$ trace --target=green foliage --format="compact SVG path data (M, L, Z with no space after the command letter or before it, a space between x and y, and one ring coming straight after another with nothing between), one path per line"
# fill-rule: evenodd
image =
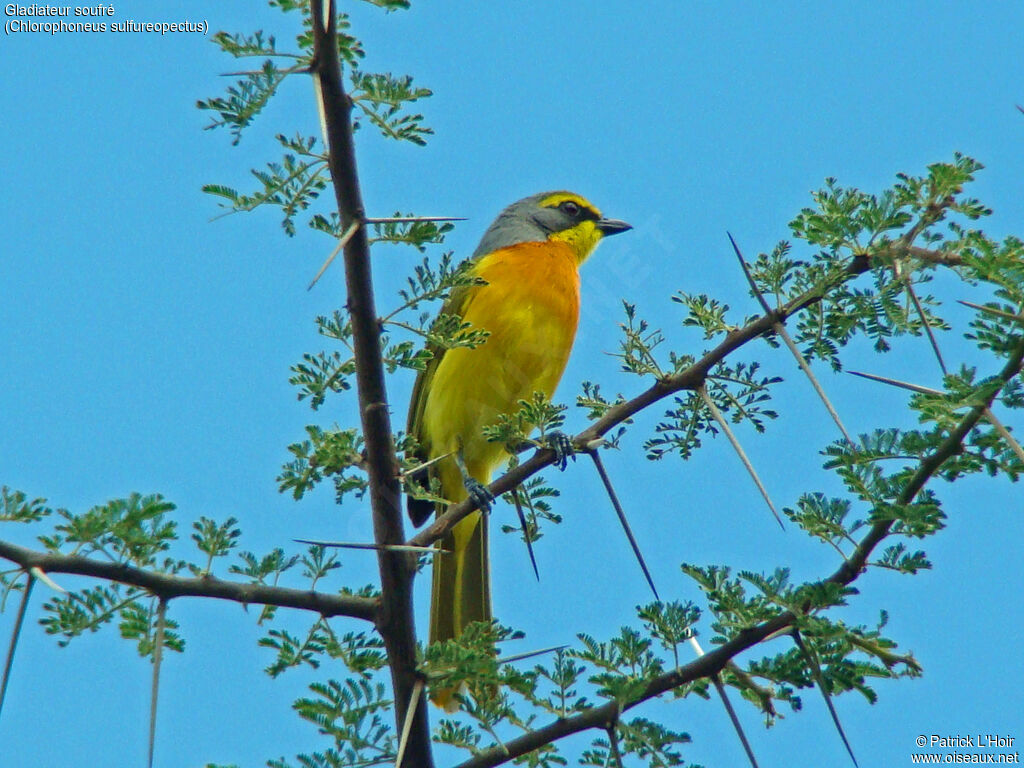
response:
M327 621L321 617L309 629L304 638L299 638L286 630L272 629L258 642L261 646L271 648L277 652L277 658L265 670L272 677L276 677L286 670L305 664L315 669L320 667L321 657L341 660L350 671L362 678L369 678L386 664L382 643L379 637L361 633L349 632L338 638Z
M396 77L388 73L368 73L355 70L351 73L352 88L349 95L370 123L379 129L382 135L388 138L407 141L421 146L426 144L425 136L432 134L433 130L423 124L423 114L403 114L404 105L433 95L429 89L413 86L411 76Z
M873 703L878 695L867 681L875 679L919 676L921 669L911 655L894 654L896 643L880 635L887 619L883 611L881 623L871 630L863 626L851 627L842 622L833 622L821 617L805 617L800 623L799 631L805 646L818 663L824 683L830 696L855 689ZM814 686L814 675L807 662L807 657L795 646L788 650L751 663L749 671L753 676L767 680L782 691Z
M411 220L407 221L388 221L373 224L374 236L370 239L370 243L385 243L409 245L424 253L428 244L443 244L445 235L454 229L454 225L450 222L440 222L421 220ZM414 214L396 211L391 218L398 219L402 218L415 219Z
M441 690L452 689L458 691L464 687L468 696L463 697L464 702L471 698L478 698L485 702L494 695L493 691L501 681L501 673L496 653L497 643L521 638L522 634L493 622L475 622L470 624L459 638L431 644L425 649L419 669L426 677L431 690Z
M136 641L140 656L150 656L153 652L156 634L157 610L155 601L140 590L115 584L86 588L52 598L43 605L45 615L40 621L47 634L62 636L57 645L64 647L74 638L84 634L98 631L103 625L118 619L118 627L123 638ZM184 650L184 639L176 632L178 624L167 617L164 627L164 644L166 648L180 652Z
M683 563L682 571L695 581L705 595L710 610L714 617L711 629L718 634L711 641L719 644L729 639L742 629L776 617L782 610L763 594L748 598L741 579L730 578L731 568L723 566L698 566ZM776 595L788 578L788 572L781 568L773 577L773 588Z
M363 473L362 438L356 429L326 431L314 425L306 426L308 440L290 445L289 450L295 458L283 467L278 479L280 492L290 492L297 501L327 477L332 477L338 502L348 493L353 492L360 499L368 487L368 481Z
M28 499L27 495L21 491L13 490L6 486L0 486L0 522L36 523L53 514L54 510L46 506L46 500L42 498Z
M994 250L980 233L967 233L952 214L971 221L990 213L974 199L959 197L963 187L981 167L975 160L957 154L953 163L939 163L929 166L927 176L915 177L900 173L896 186L877 195L839 186L835 179L828 179L824 188L813 194L815 208L806 208L789 224L795 237L818 249L807 259L793 259L791 243L781 242L769 255L761 254L750 268L760 292L774 296L780 306L811 295L822 299L798 317L795 338L806 357L827 360L836 371L842 367L838 351L859 334L869 338L878 352L888 351L893 337L922 334L925 322L933 329L949 329L948 324L932 312L937 305L931 296L917 296L915 286L931 280L930 270L937 258L922 259L926 252L916 246L916 240L938 248L938 258L952 265L966 264L982 250ZM854 269L867 264L872 286L856 288L850 284ZM1011 246L1002 266L1007 268L1014 260Z
M399 294L404 303L390 313L389 318L407 309L417 309L422 302L446 299L455 288L487 284L484 280L472 274L473 262L468 260L455 264L451 252L442 254L436 266L432 266L429 258L424 258L421 264L414 266L412 276L407 278L408 290L400 290Z
M336 350L314 354L305 353L301 362L292 366L293 375L288 381L299 389L298 397L300 401L309 398L311 409L318 410L324 403L330 393L340 393L351 389L350 379L355 373L355 360L352 354L352 330L349 318L336 310L330 317L318 316L316 322L320 335L335 342L339 342L346 347L346 355Z
M589 635L583 634L578 635L583 648L571 652L573 656L592 666L595 671L587 680L597 687L597 695L616 700L623 704L639 697L652 679L664 672L664 663L651 650L653 642L634 629L622 627L618 636L606 642L599 642Z
M467 262L454 266L450 254L444 254L435 267L427 257L408 280L408 288L398 291L403 303L380 320L382 326L392 328L394 333L381 335L382 358L388 372L392 373L399 368L422 371L439 350L457 348L474 348L483 343L489 334L483 329L475 328L456 315L442 312L432 319L431 312L422 312L411 321L397 319L418 308L423 303L447 298L452 290L484 282L471 274L472 265ZM335 311L330 317L320 316L316 321L320 335L343 346L344 352L335 349L312 354L304 354L301 362L293 366L290 383L297 387L299 400L308 399L313 410L318 410L331 394L339 394L349 390L356 370L351 323L346 313ZM423 237L419 244L441 238L450 228L449 224L439 228L430 223L432 235L422 228L409 235L410 229L403 230L407 242ZM331 228L336 224L320 217L316 221L325 228ZM354 485L346 485L339 493L361 489ZM298 484L305 490L305 482ZM418 337L421 343L411 340Z
M931 564L924 552L920 550L907 554L906 544L899 543L887 547L878 559L871 564L875 566L892 569L902 573L915 574L920 570L931 569Z
M728 414L733 424L747 422L759 433L764 432L766 420L778 418L775 411L764 406L770 399L769 387L782 381L779 377L758 377L759 364L755 362L731 364L718 363L707 377L705 384L708 395L722 414ZM702 445L701 437L705 435L717 436L720 426L698 392L690 392L673 398L676 407L665 411L665 421L658 422L654 436L643 443L649 460L657 460L672 452L678 453L682 459L687 459Z
M491 442L499 442L506 446L510 453L515 453L519 446L524 444L543 445L543 440L533 440L528 436L535 428L539 431L541 438L547 433L557 430L564 424L567 406L551 403L542 392L534 392L530 399L518 400L519 410L512 414L500 414L496 423L483 429L484 436Z
M154 655L158 631L158 601L153 599L142 601L134 601L124 606L120 611L119 630L123 638L137 641L138 654L144 657ZM185 645L184 638L176 631L179 627L177 622L165 616L163 621L162 636L163 648L183 653Z
M308 549L306 554L301 557L299 561L303 568L302 572L304 577L310 580L310 589L314 589L317 583L332 571L341 567L335 552L322 546L311 545Z
M614 401L608 399L601 394L600 385L589 381L585 381L581 384L582 394L577 397L577 407L587 409L587 418L594 420L601 418L613 407L627 401L621 393L617 395Z
M534 543L543 536L541 528L542 523L560 524L563 517L553 512L549 499L557 498L560 494L558 490L548 485L542 476L536 475L502 496L506 503L514 506L518 503L523 512L526 523L525 532L521 527L504 524L500 527L503 533L521 533L524 542ZM513 458L510 465L517 460Z
M248 551L244 551L238 554L243 565L229 565L229 573L247 577L253 584L276 586L282 574L300 561L301 557L297 555L287 556L282 548L276 548L261 558ZM263 605L260 616L260 623L273 618L276 612L276 606L270 605Z
M634 755L652 768L663 768L667 766L680 766L686 764L676 746L690 743L691 739L688 733L673 731L649 719L638 717L628 721L620 721L609 732L613 739L598 738L594 740L591 749L583 752L579 765L604 767L613 764L622 764L622 758L628 755Z
M694 636L694 627L700 619L700 610L694 604L675 601L667 603L657 601L637 608L637 612L649 635L660 642L665 649L672 652L675 666L680 667L679 646Z
M648 322L637 317L635 305L624 301L623 305L627 322L619 324L623 334L619 352L612 355L622 360L621 367L623 371L642 376L649 375L664 379L665 374L654 356L654 350L664 342L664 336L660 330L650 328Z
M301 11L303 30L296 38L297 51L280 51L275 37L260 31L251 34L215 33L210 39L225 53L237 59L265 58L258 69L239 73L240 78L227 88L224 95L197 101L197 108L215 113L207 129L228 128L235 146L240 142L243 132L257 119L276 92L294 75L306 77L313 63L313 34L306 0L271 0L270 4L286 12ZM224 199L227 213L247 212L268 204L283 209L282 225L287 235L295 235L295 217L311 208L331 179L325 154L315 151L316 139L300 135L290 138L278 133L276 139L287 151L281 160L266 163L266 169L251 171L260 186L253 193L241 193L229 185L213 183L202 186L205 192ZM349 67L352 86L349 96L361 115L386 137L422 145L433 130L424 124L423 114L407 112L407 106L431 95L430 89L412 86L412 77L363 72L356 67L365 54L361 41L347 33L351 26L346 14L338 13L336 22L340 64ZM439 242L451 225L415 224L407 226L386 225L381 237L392 242L404 241L421 247L426 242ZM313 228L340 237L337 215L329 211L311 214L307 224ZM388 11L409 7L404 0L370 0L374 4ZM277 63L283 59L290 65L282 67Z
M404 10L410 7L410 0L365 0L363 1L384 9L389 12L396 10Z
M486 330L474 327L457 315L447 314L443 312L438 314L425 335L428 344L443 349L452 349L461 347L469 349L475 348L484 343L490 334Z
M278 134L277 139L285 148L293 151L284 155L280 162L268 162L265 170L251 170L252 174L261 186L252 194L245 194L225 185L207 184L202 187L202 191L227 200L222 205L228 213L247 212L266 205L280 207L283 213L282 226L289 236L295 236L295 216L312 205L330 181L325 156L313 151L316 142L316 138L296 136L293 140ZM318 230L320 220L314 217L309 225Z
M98 553L115 562L142 567L155 565L157 555L169 548L170 542L176 538L176 523L167 516L176 507L158 494L146 496L133 494L125 499L116 499L77 515L64 510L57 510L57 517L65 521L55 526L56 533L39 539L48 550L55 552L70 546L70 554L87 555Z
M703 294L693 295L679 291L672 297L672 301L681 304L686 308L688 313L683 322L684 326L700 328L704 333L704 340L710 339L717 335L736 330L737 326L729 324L724 318L730 307ZM744 323L749 322L749 317Z
M560 718L566 718L571 714L584 711L588 706L588 700L577 692L583 675L587 668L577 662L570 653L560 649L555 654L554 661L550 668L538 664L533 671L534 678L547 689L546 696L535 690L531 697L531 703Z
M842 553L841 545L844 543L857 544L851 535L865 524L863 520L856 520L847 525L846 520L853 504L847 499L826 497L822 492L803 494L798 500L796 508L784 508L783 512L786 516L809 534L833 546Z
M296 564L300 559L299 555L287 556L282 548L276 548L270 553L261 558L248 551L244 551L238 554L244 565L233 565L228 568L230 573L246 576L255 584L276 584L281 574Z
M226 89L226 95L196 101L197 108L218 113L206 129L228 127L233 138L232 142L235 146L240 142L242 133L262 111L272 96L288 75L294 72L295 68L282 70L268 58L259 69L248 73ZM217 33L212 40L228 52L254 49L262 43L254 37L247 39L230 36L225 33ZM256 55L243 53L237 55Z
M394 763L396 746L392 727L388 723L392 701L388 698L386 687L381 683L374 684L364 679L350 679L340 682L332 679L324 683L314 683L310 685L311 696L298 699L293 706L301 718L315 725L320 733L333 741L334 747L323 751L298 757L298 765L305 767L321 766L334 768L364 766ZM270 768L290 768L293 764L282 759L268 761Z
M206 566L202 570L197 571L197 575L206 575L210 573L213 559L226 556L237 544L237 540L241 535L241 530L236 527L237 519L231 516L222 524L217 524L214 520L201 516L198 522L193 523L194 532L192 537L200 551L208 555Z

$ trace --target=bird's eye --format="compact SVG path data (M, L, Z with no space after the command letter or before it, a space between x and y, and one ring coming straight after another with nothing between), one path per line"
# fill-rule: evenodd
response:
M565 201L558 207L569 216L574 218L578 216L580 212L580 206L576 203L572 201Z

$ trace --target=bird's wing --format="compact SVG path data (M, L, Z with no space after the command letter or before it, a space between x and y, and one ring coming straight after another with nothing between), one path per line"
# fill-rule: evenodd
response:
M418 373L412 391L407 421L407 433L418 442L418 451L414 455L422 461L427 461L429 448L423 431L423 415L434 376L447 350L437 344L428 344L427 349L432 352L433 356L425 368ZM440 314L464 316L478 286L470 284L456 287L442 306ZM407 506L409 515L415 525L422 525L434 511L434 503L427 500L418 500L407 496ZM410 480L429 487L430 474L429 469L422 472L413 473Z

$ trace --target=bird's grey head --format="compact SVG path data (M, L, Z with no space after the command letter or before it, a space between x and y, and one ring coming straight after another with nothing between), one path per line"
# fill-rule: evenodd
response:
M473 256L478 257L502 248L524 242L543 242L552 234L573 228L582 221L589 219L597 222L601 220L601 213L583 197L567 191L552 191L533 195L513 203L502 211L484 234Z

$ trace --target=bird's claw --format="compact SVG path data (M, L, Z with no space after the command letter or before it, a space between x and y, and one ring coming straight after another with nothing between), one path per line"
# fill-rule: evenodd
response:
M460 437L458 448L454 456L456 464L462 477L464 487L468 496L482 512L489 513L495 498L485 485L473 477L469 472L465 462L462 443Z
M491 510L491 506L495 499L494 495L490 492L486 486L475 479L468 476L464 478L464 483L468 496L481 511L489 513Z
M575 462L576 451L571 438L563 432L557 430L548 433L546 437L548 447L552 449L555 453L555 465L562 471L566 470L568 458L572 458Z

